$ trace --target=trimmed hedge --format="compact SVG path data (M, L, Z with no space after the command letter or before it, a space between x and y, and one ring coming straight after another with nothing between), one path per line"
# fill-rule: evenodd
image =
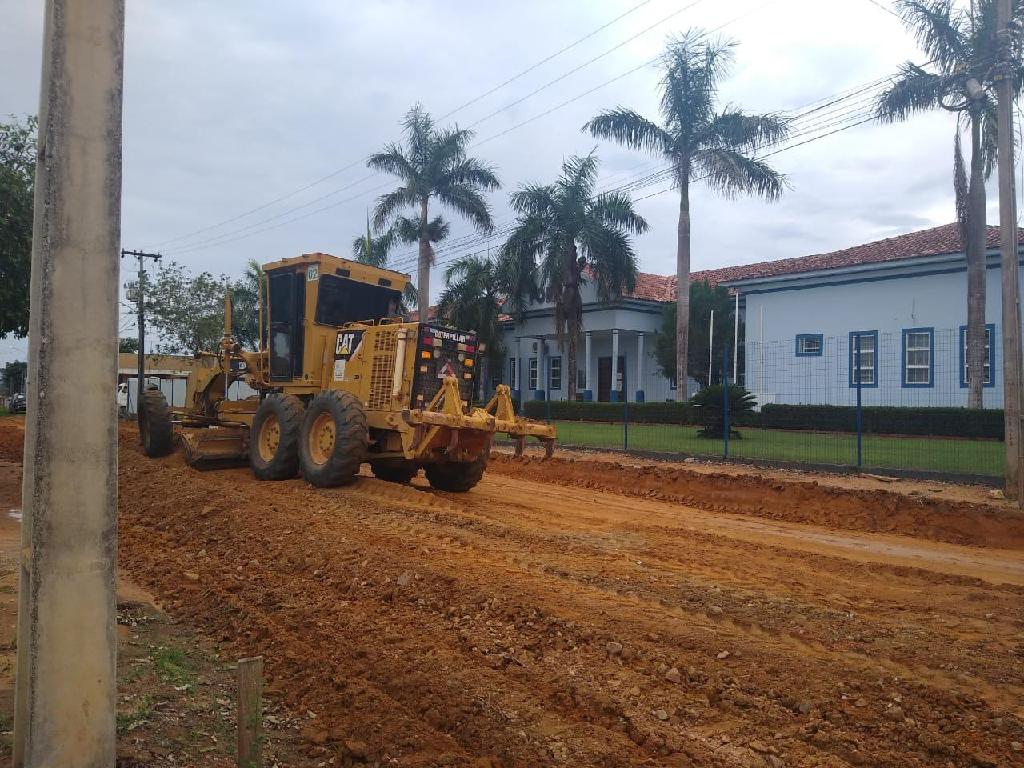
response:
M628 406L629 422L634 423L656 423L694 425L698 423L694 406L689 402L656 402L636 403L630 402ZM624 404L620 402L581 402L552 400L550 404L550 418L554 420L602 421L622 421ZM526 417L534 419L544 419L548 417L548 405L545 401L529 400L524 402L522 410Z
M973 409L950 407L902 407L864 406L862 410L862 428L865 433L984 438L1002 439L1004 435L1003 409ZM756 425L764 428L856 432L856 406L797 405L765 404L756 418Z
M976 410L952 407L896 407L866 406L861 409L863 433L880 434L1003 439L1003 411L999 409ZM759 412L746 414L732 421L733 425L773 429L836 432L856 432L856 408L851 406L767 404ZM660 402L632 403L628 405L629 423L696 425L700 423L694 405L689 402ZM549 418L557 420L616 422L623 419L623 403L551 401ZM548 418L548 404L543 401L525 401L522 411L526 417L541 420Z

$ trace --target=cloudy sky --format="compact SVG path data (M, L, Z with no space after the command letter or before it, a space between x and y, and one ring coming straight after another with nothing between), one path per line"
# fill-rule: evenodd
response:
M490 197L497 224L510 220L506 193L524 182L552 180L564 157L596 148L602 162L602 184L611 188L646 176L662 167L651 158L583 135L579 127L599 110L621 104L656 117L658 70L645 64L659 53L667 37L696 26L737 41L735 69L722 86L721 100L754 112L802 110L880 79L908 58L923 59L898 20L870 0L520 0L514 3L390 0L355 3L321 0L221 2L129 0L125 33L123 247L155 249L195 270L238 275L249 258L267 261L316 250L348 255L353 237L364 231L366 211L393 182L365 170L364 156L399 136L401 116L417 101L438 118L476 131L475 155L494 165L505 187ZM827 251L953 220L951 168L952 117L937 113L897 126L862 125L782 152L771 158L792 186L781 203L723 199L701 186L693 191L693 269L699 269ZM0 115L33 113L38 103L43 4L41 0L0 0ZM677 196L662 182L636 189L637 206L652 228L635 243L643 271L674 273ZM848 124L864 111L871 90L806 117L794 143ZM452 236L454 256L488 247L456 223ZM23 355L24 343L0 339L0 363ZM396 265L411 271L411 259L400 250ZM995 221L994 192L990 200L990 220Z

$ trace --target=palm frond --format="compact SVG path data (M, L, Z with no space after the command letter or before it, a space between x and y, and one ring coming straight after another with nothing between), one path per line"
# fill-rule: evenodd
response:
M438 186L463 184L467 184L488 190L496 190L501 186L493 168L482 163L476 159L463 157L446 169L441 173Z
M790 121L780 115L773 114L749 115L738 109L727 107L724 111L715 115L698 138L700 144L707 147L720 146L740 150L755 149L782 141L789 136Z
M958 229L960 236L961 247L965 248L968 241L969 191L967 176L962 150L959 126L955 133L954 146L954 183L955 201Z
M913 113L931 110L940 106L942 96L948 86L947 78L930 72L911 62L907 62L900 66L899 71L889 87L881 93L875 104L875 116L883 122L895 122L905 120Z
M596 138L609 139L626 146L651 153L665 155L670 153L673 145L672 137L661 127L634 111L623 107L617 108L600 113L583 126L583 131L588 131Z
M375 207L373 220L374 228L379 230L385 228L392 219L397 215L400 210L418 204L418 199L414 192L408 188L403 186L393 191L380 196Z
M705 176L705 181L712 187L728 198L734 198L741 193L757 195L771 201L778 199L787 186L786 177L761 160L747 156L735 150L719 148L699 151L694 157L695 163Z
M896 7L899 14L918 42L925 54L945 72L950 73L962 68L970 59L969 42L967 38L969 31L969 16L955 6L953 0L898 0Z
M604 224L617 228L634 235L644 234L649 228L648 222L634 210L632 202L628 194L623 192L609 192L600 195L595 199L588 212L589 216Z
M583 236L583 249L586 265L596 281L598 296L603 301L612 301L620 298L623 292L630 292L635 289L637 270L637 259L628 237L621 229L596 220L590 220Z
M523 216L548 216L554 207L554 187L547 185L532 185L525 185L510 195L509 202L512 209L517 213Z
M395 176L406 182L407 185L414 185L418 175L411 161L405 155L401 147L393 142L386 145L382 152L372 154L367 160L367 166L373 170Z
M485 199L475 187L465 183L447 186L436 190L436 196L439 201L470 221L478 231L486 233L493 230L493 222L489 207Z
M685 34L670 41L662 58L664 73L661 83L660 109L669 131L675 137L677 145L679 140L694 135L711 120L719 81L730 69L733 59L734 42L723 38L707 40L706 33L697 29L692 29Z
M591 197L597 177L599 161L594 150L585 156L573 155L562 162L562 174L556 183L556 187L567 200L585 201Z

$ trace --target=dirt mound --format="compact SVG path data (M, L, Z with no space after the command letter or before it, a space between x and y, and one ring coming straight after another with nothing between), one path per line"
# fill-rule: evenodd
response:
M638 497L672 501L701 509L876 533L897 533L946 542L1024 550L1024 515L1000 507L930 498L918 498L885 491L853 490L825 486L813 481L777 481L755 475L717 474L656 465L630 466L601 461L562 459L515 458L502 454L493 454L489 472Z

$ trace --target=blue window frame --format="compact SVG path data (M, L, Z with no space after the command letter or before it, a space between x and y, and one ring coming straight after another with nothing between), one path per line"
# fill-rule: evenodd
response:
M990 323L985 325L985 344L984 387L989 388L994 387L993 371L995 370L995 325ZM959 358L960 386L964 388L968 387L968 370L966 350L967 339L966 326L962 324L959 328Z
M878 330L869 331L854 331L849 333L849 387L856 387L859 379L861 388L878 388ZM858 337L860 341L860 355L859 366L857 359L857 341Z
M797 334L795 342L795 354L797 357L822 356L823 352L823 334Z
M517 376L517 360L514 356L509 359L509 383L512 388L517 390L519 387L519 382Z
M535 391L538 387L538 358L534 357L529 359L528 380L528 390Z
M562 356L554 356L549 358L548 370L549 386L550 390L560 391L562 388Z
M934 386L934 329L930 327L903 329L902 334L901 357L901 382L903 388L929 388Z

